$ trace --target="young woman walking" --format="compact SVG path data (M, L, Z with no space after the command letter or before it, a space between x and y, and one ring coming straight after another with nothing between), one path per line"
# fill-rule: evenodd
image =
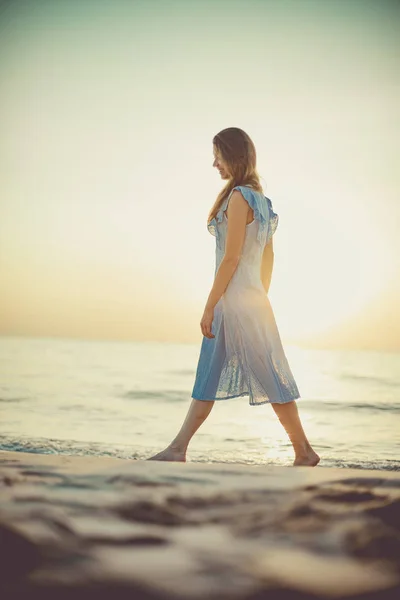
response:
M320 459L309 443L302 426L295 401L300 395L283 349L268 294L273 265L273 235L278 224L278 216L273 210L271 200L264 196L256 166L256 149L250 137L242 129L233 127L221 131L213 138L214 164L226 184L219 194L209 214L207 226L211 234L216 237L216 261L214 281L200 324L203 337L192 394L192 402L180 431L166 449L147 460L185 461L188 445L193 435L208 416L216 400L223 400L247 395L252 406L270 403L286 431L294 449L294 465L316 466Z

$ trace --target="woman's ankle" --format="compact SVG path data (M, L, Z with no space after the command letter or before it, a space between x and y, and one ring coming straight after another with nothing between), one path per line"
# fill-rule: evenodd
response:
M168 448L174 452L181 454L186 454L187 448L187 443L186 445L181 443L177 441L174 441L169 444Z
M306 442L300 443L293 443L294 452L296 457L305 457L309 455L309 454L313 452L313 450L309 442L307 440Z

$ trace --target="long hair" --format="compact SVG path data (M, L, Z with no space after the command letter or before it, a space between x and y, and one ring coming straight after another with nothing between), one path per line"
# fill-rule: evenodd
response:
M222 130L214 136L213 143L221 157L227 164L229 172L229 178L224 188L220 191L212 208L208 216L208 223L215 217L222 205L225 199L233 188L238 185L246 185L251 187L255 190L263 193L263 189L260 182L260 177L256 168L256 150L253 142L247 133L239 128L231 127Z

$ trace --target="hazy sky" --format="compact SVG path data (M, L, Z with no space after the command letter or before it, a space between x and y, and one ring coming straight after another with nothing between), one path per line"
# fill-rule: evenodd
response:
M8 334L110 339L198 342L202 336L199 324L214 277L215 239L205 227L208 213L223 183L213 166L212 137L229 125L244 128L254 140L264 192L281 218L274 240L275 266L269 295L283 340L319 345L400 350L400 198L400 111L400 3L382 0L296 1L91 1L61 2L31 0L0 3L0 303L0 333Z

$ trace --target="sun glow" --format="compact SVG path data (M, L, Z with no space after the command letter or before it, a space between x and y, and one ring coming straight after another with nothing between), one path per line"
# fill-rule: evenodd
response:
M292 233L292 237L282 230L276 233L274 270L270 290L270 300L283 335L300 336L322 332L328 328L339 324L352 315L358 312L386 286L394 271L394 265L387 260L387 251L382 235L374 231L373 223L361 223L359 216L351 215L351 210L347 208L347 219L339 219L326 208L323 215L315 209L316 203L313 209L308 211L307 217L289 213L290 207L286 208L285 223ZM293 237L296 226L290 222L297 219L298 227L306 225L306 234ZM374 239L374 243L366 243L366 239Z

